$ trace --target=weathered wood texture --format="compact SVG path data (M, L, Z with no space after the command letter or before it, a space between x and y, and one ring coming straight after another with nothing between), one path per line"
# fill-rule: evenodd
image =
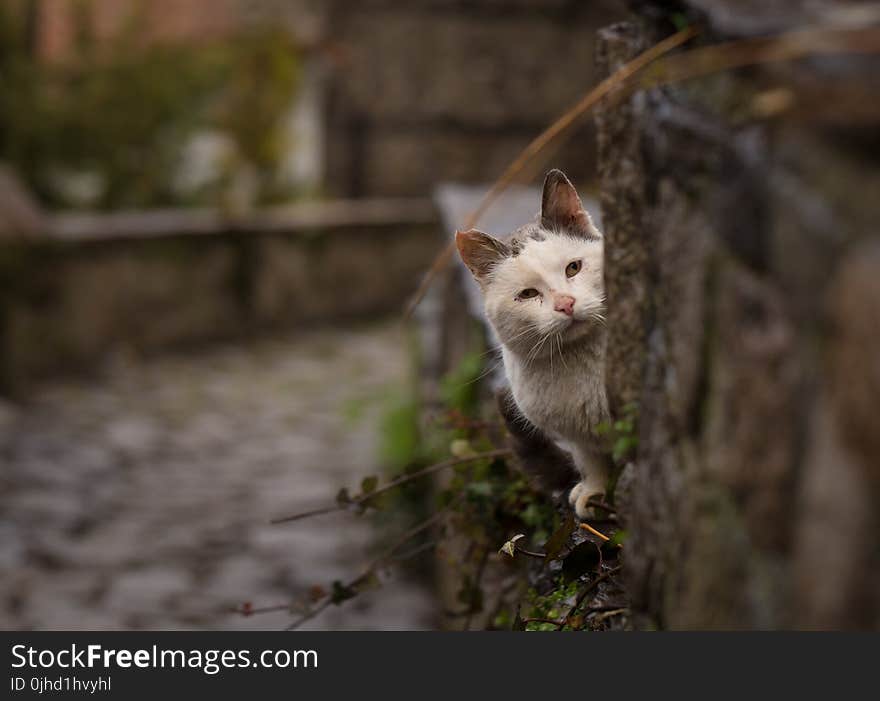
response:
M866 66L864 59L844 58L712 77L681 86L640 93L597 116L606 259L609 335L607 383L614 407L639 402L639 448L620 481L621 514L631 535L625 547L627 581L640 625L673 628L871 628L880 625L880 422L875 406L880 390L880 211L880 151L871 130L814 124L802 114L790 120L783 111L768 120L762 95L768 84L789 91L790 104L797 105L799 80L857 83ZM600 32L599 59L607 74L666 32L655 14L643 24L616 25ZM725 2L726 19L738 10Z

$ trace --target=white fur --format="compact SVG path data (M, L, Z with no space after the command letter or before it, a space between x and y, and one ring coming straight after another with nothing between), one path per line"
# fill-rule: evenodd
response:
M526 238L517 255L503 257L482 281L487 316L501 342L504 365L514 399L525 417L570 453L582 476L582 481L571 491L570 500L581 518L587 513L587 499L605 491L606 475L594 432L598 423L607 419L608 412L604 386L604 343L603 242L598 232L591 238L538 229ZM575 299L572 317L554 309L553 297L560 294L569 295ZM577 259L582 263L581 270L571 278L565 275L566 266ZM518 296L526 288L535 288L540 294L527 300Z

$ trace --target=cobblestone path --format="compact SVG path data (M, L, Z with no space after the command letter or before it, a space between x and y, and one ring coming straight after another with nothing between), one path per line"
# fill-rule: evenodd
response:
M357 484L362 476L375 471L377 399L403 380L405 361L400 333L388 324L350 330L320 330L281 340L264 340L153 360L118 362L98 378L55 382L36 389L24 404L0 404L0 627L7 629L278 629L291 620L288 612L248 617L228 613L229 608L246 600L258 605L283 603L312 585L351 577L368 558L372 533L367 523L346 514L335 514L284 526L268 526L268 519L331 501L340 486ZM305 626L312 629L413 629L431 626L432 602L420 585L398 579L383 588L328 611ZM351 406L363 415L353 423Z

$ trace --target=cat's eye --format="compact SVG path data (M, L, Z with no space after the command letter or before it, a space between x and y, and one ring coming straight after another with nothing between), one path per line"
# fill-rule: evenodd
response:
M565 269L565 273L568 278L575 276L582 268L582 260L576 260L569 263Z
M538 290L534 288L528 288L521 291L518 295L518 299L528 299L537 297L539 294Z

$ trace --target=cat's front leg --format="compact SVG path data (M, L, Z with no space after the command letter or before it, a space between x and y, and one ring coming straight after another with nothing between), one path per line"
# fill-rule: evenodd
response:
M510 445L526 473L536 481L540 489L548 494L566 489L571 483L575 470L572 456L563 450L548 436L525 417L517 405L509 388L504 388L497 395L498 407L508 429Z
M593 499L601 501L605 494L608 477L608 472L602 454L598 451L589 446L578 446L571 450L576 465L582 477L581 481L573 487L569 495L569 501L579 519L585 519L593 517L594 513L588 502Z

